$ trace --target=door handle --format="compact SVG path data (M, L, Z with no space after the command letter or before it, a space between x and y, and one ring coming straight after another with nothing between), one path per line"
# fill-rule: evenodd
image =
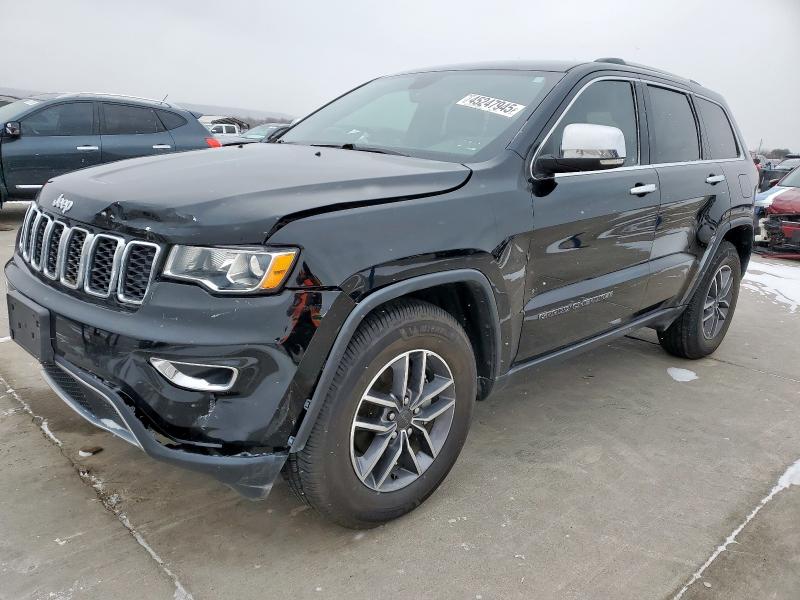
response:
M714 185L721 182L725 181L726 178L725 175L714 175L712 174L707 177L705 181L706 181L706 183Z
M81 151L95 151L99 150L99 146L88 145L84 145L82 146L78 146L77 145L76 150Z
M637 196L643 196L650 193L654 192L658 189L655 184L638 184L630 189L630 194Z
M171 149L171 146L166 144L157 144L152 146L153 149Z

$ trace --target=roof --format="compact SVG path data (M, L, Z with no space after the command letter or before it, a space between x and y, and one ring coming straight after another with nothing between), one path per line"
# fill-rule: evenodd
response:
M102 92L69 92L67 93L48 93L38 94L30 97L33 99L44 101L51 100L57 100L71 98L86 98L112 100L123 100L127 102L155 106L159 106L171 108L181 108L173 103L169 103L164 100L158 100L133 96Z
M583 63L580 62L570 61L536 61L515 60L511 61L496 61L443 65L426 68L406 70L402 73L410 73L440 71L457 70L518 70L560 72L565 72Z
M590 61L533 61L521 60L480 62L438 66L405 71L401 74L453 70L522 70L566 73L580 67L587 68L594 67L594 70L609 69L648 74L679 83L691 87L702 88L702 85L695 81L657 68L630 62L614 57L605 57Z

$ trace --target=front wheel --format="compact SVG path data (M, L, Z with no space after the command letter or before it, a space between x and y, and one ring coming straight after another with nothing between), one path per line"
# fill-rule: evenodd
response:
M465 331L450 314L435 305L419 301L401 300L382 307L365 319L349 344L305 448L290 456L285 473L293 491L319 512L346 527L357 528L373 527L411 511L435 491L454 464L466 438L477 390L476 365L471 345Z
M721 343L730 325L736 306L741 278L741 264L739 255L735 247L729 242L723 240L706 274L691 298L685 310L666 330L658 332L659 342L666 351L681 358L698 359L713 353Z

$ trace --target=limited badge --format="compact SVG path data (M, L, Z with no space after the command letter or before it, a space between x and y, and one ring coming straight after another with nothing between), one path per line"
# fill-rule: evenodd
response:
M511 118L525 108L525 105L518 104L513 102L478 94L470 94L457 102L458 105L476 109Z

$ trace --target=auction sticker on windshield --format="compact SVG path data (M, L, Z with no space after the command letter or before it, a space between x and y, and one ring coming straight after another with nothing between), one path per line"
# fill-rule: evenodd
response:
M511 118L526 107L520 104L500 99L478 94L470 94L457 102L457 105L468 107L489 112L494 114Z

